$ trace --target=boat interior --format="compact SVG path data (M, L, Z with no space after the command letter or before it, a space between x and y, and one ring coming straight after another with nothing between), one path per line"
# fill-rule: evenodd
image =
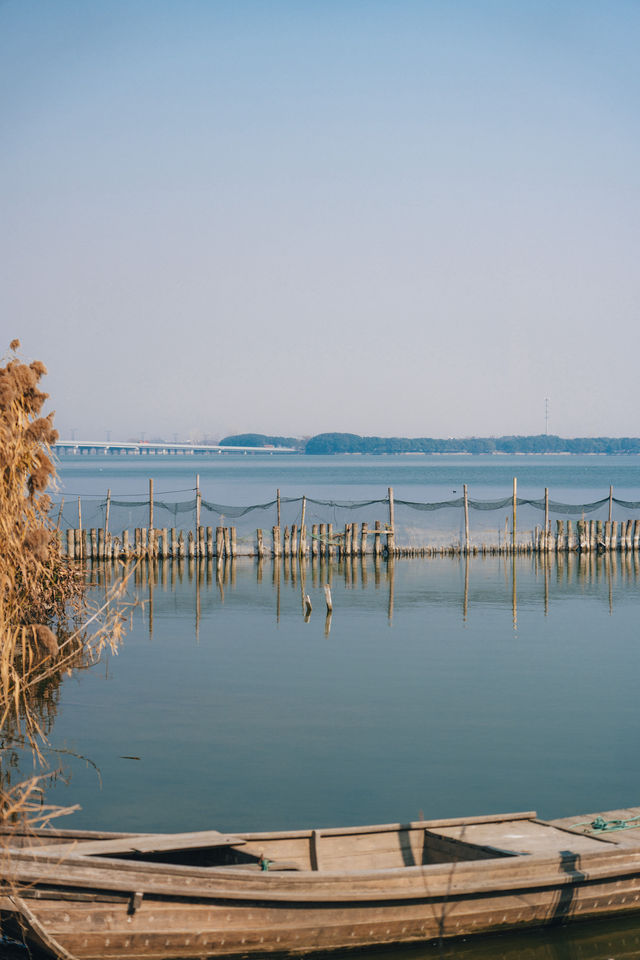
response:
M566 825L538 820L535 811L501 816L427 821L362 827L253 833L224 834L215 830L180 834L107 834L70 831L39 831L27 838L13 835L10 846L34 845L38 852L66 857L104 857L119 860L248 871L321 871L333 873L357 872L528 855L536 853L551 855L602 849L602 843L614 842L610 838L589 836Z

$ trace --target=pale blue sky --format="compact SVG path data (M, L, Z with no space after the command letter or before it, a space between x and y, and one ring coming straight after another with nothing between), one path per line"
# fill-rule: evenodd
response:
M640 3L621 0L494 0L297 0L173 0L4 0L0 5L2 264L1 302L5 343L19 336L26 356L44 360L61 435L115 437L255 431L299 435L334 430L391 435L467 436L544 431L544 397L550 397L549 430L564 435L640 435L640 380L636 373L640 279Z

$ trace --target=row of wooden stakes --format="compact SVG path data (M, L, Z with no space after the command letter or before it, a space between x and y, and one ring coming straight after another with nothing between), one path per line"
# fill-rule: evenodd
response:
M129 530L124 530L120 538L101 528L66 530L66 553L69 558L95 560L112 559L231 558L240 556L275 557L318 556L325 557L359 556L369 554L379 557L395 553L392 530L377 520L371 531L366 523L345 525L344 531L335 532L332 524L314 524L309 532L306 526L272 527L270 544L261 529L257 529L254 543L238 542L236 527L215 527L198 526L197 533L169 528L153 529L135 528L132 540Z
M640 551L640 520L614 521L578 520L574 527L571 520L557 520L555 534L537 527L528 541L512 542L506 530L503 544L460 544L429 546L396 546L393 528L378 521L372 529L365 523L346 524L344 530L336 531L332 524L314 524L309 532L306 526L272 527L269 543L262 529L257 529L254 543L238 542L236 527L198 527L197 533L169 528L153 529L135 528L132 540L129 530L124 530L120 538L101 528L66 530L66 553L69 558L94 560L117 559L231 558L240 556L275 557L321 557L336 558L371 555L375 557L421 557L462 554L514 554L579 552Z

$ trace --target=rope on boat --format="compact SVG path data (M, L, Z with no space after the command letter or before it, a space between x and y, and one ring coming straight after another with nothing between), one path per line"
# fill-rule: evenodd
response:
M586 826L594 833L599 833L616 831L628 829L638 826L637 821L640 821L640 815L627 819L619 819L605 820L602 816L598 816L595 820L582 822L571 825L571 829Z

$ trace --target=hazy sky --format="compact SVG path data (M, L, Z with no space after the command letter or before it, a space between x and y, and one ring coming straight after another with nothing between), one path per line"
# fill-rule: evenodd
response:
M549 431L563 435L640 435L639 314L640 272L640 3L608 0L121 0L0 0L2 248L0 252L3 351L13 337L21 338L24 356L44 360L61 436L166 437L251 431L299 435L330 431L412 436L461 436L544 432L545 397L549 397Z

